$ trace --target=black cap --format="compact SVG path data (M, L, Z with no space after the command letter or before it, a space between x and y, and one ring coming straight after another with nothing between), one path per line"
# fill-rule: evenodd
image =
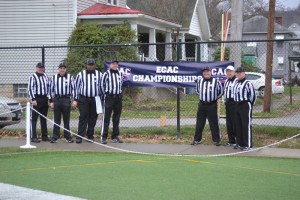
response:
M87 61L87 65L95 65L95 60L93 59L88 59Z
M64 63L60 63L59 66L59 68L63 68L62 67L66 68L66 65Z
M242 67L238 67L236 70L236 72L245 72L244 68Z
M210 67L206 66L203 68L203 71L207 70L211 71Z
M119 62L115 57L114 60L113 58L111 62L114 63L114 62L119 63Z
M41 68L45 67L43 63L42 62L38 62L40 63L37 63L36 67Z

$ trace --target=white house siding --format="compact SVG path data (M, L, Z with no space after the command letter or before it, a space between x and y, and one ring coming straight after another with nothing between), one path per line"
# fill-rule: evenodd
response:
M31 46L56 45L67 45L67 41L74 27L74 20L76 12L74 11L76 0L12 0L0 0L0 47ZM28 49L8 50L0 49L0 84L22 84L27 83L29 74L35 70L36 63L42 60L42 54L41 49ZM53 50L45 52L46 58L45 62L46 66L46 70L49 75L56 73L57 66L66 56L66 50L59 49Z
M108 4L106 3L109 1L105 0L77 0L77 12L79 13L89 7L95 4L96 3ZM126 4L126 0L117 0L117 6L121 7L125 7L127 6Z
M193 14L190 26L189 34L190 34L197 37L201 38L201 32L200 27L199 16L197 10L195 10Z
M77 12L79 13L89 7L95 4L96 3L103 3L104 1L107 2L106 0L77 0Z

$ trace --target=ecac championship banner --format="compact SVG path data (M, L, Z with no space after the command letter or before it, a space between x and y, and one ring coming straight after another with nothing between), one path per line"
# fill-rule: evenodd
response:
M141 87L195 87L195 83L198 79L202 78L202 74L203 68L207 66L211 69L212 73L212 77L216 77L222 82L224 82L226 78L225 68L229 65L234 66L234 63L230 61L224 61L222 62L119 62L119 67L120 71L124 73L123 80L123 86L128 87L136 86ZM105 62L105 70L109 69L110 62Z

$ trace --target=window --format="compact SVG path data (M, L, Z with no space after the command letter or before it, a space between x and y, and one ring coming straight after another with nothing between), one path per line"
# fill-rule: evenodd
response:
M27 86L29 85L25 84L14 84L13 87L14 93L14 97L19 98L28 98L29 96L28 97Z
M112 5L117 5L118 3L118 1L116 0L107 0L107 4Z
M256 80L262 77L258 76L260 75L248 74L246 75L248 80Z

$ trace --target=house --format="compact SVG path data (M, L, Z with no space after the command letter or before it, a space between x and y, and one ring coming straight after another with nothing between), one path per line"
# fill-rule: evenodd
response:
M158 34L162 34L166 40L158 42L170 43L176 41L185 42L208 41L211 35L205 7L204 0L190 0L187 8L188 10L181 24L177 22L171 17L167 18L162 12L160 15L153 13L145 7L142 11L134 8L140 3L139 1L123 0L93 0L95 1L78 0L78 19L85 23L97 23L107 25L113 25L123 23L126 19L130 24L132 29L136 31L139 38L139 43L156 43ZM188 44L181 47L181 60L195 60L195 58L203 60L208 60L207 45L201 45L202 49L197 49L194 44L190 45ZM141 49L140 53L144 55L148 61L165 60L172 60L172 49L170 45L166 45L164 51L164 57L158 59L157 51L158 47L150 45L148 49ZM176 11L169 10L169 12L176 13ZM146 2L150 0L142 0ZM170 7L171 10L174 7Z
M300 64L300 41L295 41L291 42L292 47L292 51L290 55L289 56L291 63L292 70L299 73L300 72L300 68L298 67ZM288 28L289 30L294 32L296 36L295 37L296 39L300 39L300 26L296 23L292 23Z
M267 35L268 19L263 16L256 16L244 21L243 26L242 36L242 40L248 41L255 40L267 40ZM243 59L251 63L259 68L264 71L266 66L266 56L267 42L248 42L242 44ZM288 42L282 42L278 41L274 43L273 50L273 73L287 74L289 67L289 63L288 61L290 46ZM295 35L295 33L282 26L282 18L278 17L274 26L274 39L292 39ZM229 35L230 38L230 32Z
M0 1L0 47L26 47L49 45L67 45L67 41L76 23L76 0L19 0L17 1ZM27 97L27 83L29 75L34 72L36 63L42 60L42 48L32 48L12 49L0 49L0 67L1 71L0 76L0 94L8 93L12 97ZM50 75L56 72L58 64L66 54L67 49L48 49L44 52L46 56L46 72Z
M86 23L97 23L109 26L124 23L124 19L129 22L132 29L136 31L139 41L148 43L165 42L170 43L176 41L207 41L210 37L210 31L204 3L204 0L190 0L189 10L182 25L171 19L155 15L142 10L137 10L128 6L129 0L50 0L20 0L16 1L0 1L0 66L1 70L0 77L0 93L9 93L11 97L27 97L27 84L29 75L34 72L36 63L42 60L42 55L45 55L46 73L50 76L56 73L58 64L67 56L67 48L48 48L44 49L43 46L67 45L69 37L78 19ZM197 46L188 44L181 47L181 60L200 60L205 61L208 57L208 49L205 43ZM168 61L172 60L173 51L171 45L166 45L163 50L163 57L157 55L157 50L162 51L155 45L151 45L146 49L140 49L141 57L148 61L164 60ZM164 35L164 41L159 41L158 36ZM11 49L3 49L9 47Z

